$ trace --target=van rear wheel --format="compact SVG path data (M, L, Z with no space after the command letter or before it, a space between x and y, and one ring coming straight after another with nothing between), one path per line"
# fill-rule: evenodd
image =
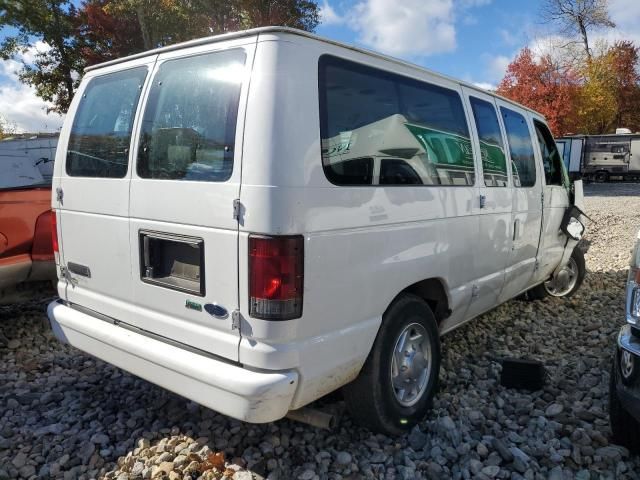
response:
M390 435L398 435L418 423L428 412L437 386L440 364L440 341L436 319L427 303L416 295L402 294L388 309L383 316L382 323L371 351L358 377L351 383L344 387L344 396L351 416L361 425L377 432Z

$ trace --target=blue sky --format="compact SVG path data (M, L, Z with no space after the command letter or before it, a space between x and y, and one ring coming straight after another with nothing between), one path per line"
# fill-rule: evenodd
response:
M529 46L537 53L554 52L554 44L566 40L553 35L553 26L543 24L538 17L542 0L319 0L322 22L316 31L319 35L378 51L413 62L439 72L477 84L485 88L495 88L504 74L508 64L522 47ZM30 87L20 84L15 73L20 67L19 61L0 61L0 114L23 131L53 131L60 127L63 119L56 115L46 115L44 102L37 98ZM610 41L620 38L633 39L640 45L640 0L609 0L610 13L617 26L615 30L594 34L592 39ZM28 52L22 60L29 62L34 52ZM46 49L46 45L38 43L33 50ZM0 39L8 34L0 30Z

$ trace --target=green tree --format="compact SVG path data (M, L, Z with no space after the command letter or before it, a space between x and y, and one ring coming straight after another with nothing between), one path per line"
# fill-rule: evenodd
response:
M75 21L76 10L71 0L0 0L0 27L12 27L18 30L16 34L5 38L0 45L0 58L5 59L15 58L21 59L23 54L32 50L37 41L44 42L46 49L35 53L32 63L23 62L23 66L18 75L21 81L34 87L38 96L53 105L50 110L61 113L66 111L72 99L78 80L78 75L84 63L78 52Z

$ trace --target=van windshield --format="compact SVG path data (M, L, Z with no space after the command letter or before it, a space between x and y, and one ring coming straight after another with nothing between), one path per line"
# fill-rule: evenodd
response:
M236 49L165 61L159 68L153 81L144 113L138 157L137 171L140 178L221 182L229 178L232 171L238 108L245 61L245 51Z

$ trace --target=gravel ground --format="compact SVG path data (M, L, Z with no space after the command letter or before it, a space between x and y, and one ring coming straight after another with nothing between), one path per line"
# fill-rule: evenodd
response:
M581 290L572 299L550 299L534 302L511 301L445 337L440 389L432 412L421 425L400 439L375 435L355 426L345 414L334 432L322 431L286 420L266 425L249 425L224 417L57 342L50 334L44 311L47 300L0 308L0 478L103 478L125 480L141 478L202 479L295 479L422 478L537 479L640 478L640 459L610 442L607 411L609 367L616 332L623 319L623 291L628 257L635 232L640 226L640 185L613 184L587 186L587 213L594 219L585 242L588 275ZM543 391L532 393L506 389L499 385L500 366L494 359L506 356L524 356L544 361L550 376ZM345 411L338 394L323 401L324 408Z

